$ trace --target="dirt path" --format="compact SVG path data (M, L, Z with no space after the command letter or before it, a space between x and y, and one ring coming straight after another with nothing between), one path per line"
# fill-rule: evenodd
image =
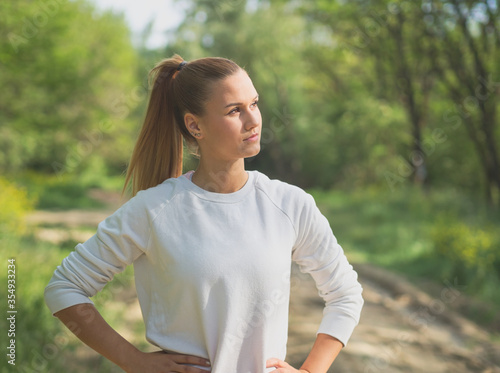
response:
M409 372L441 373L448 372L458 373L475 372L500 372L500 343L493 343L489 334L470 321L462 317L450 308L462 296L459 284L444 283L438 297L433 297L418 289L401 277L369 265L355 266L364 289L365 304L360 322L347 346L342 352L330 371L340 372L382 372L386 373ZM289 340L289 353L291 363L299 364L305 358L314 338L310 336L321 320L323 304L318 299L314 283L304 275L300 275L300 284L292 293Z
M471 372L500 373L500 342L494 342L488 333L453 310L453 305L463 299L460 284L445 282L432 297L401 277L370 265L354 265L364 289L365 304L360 322L351 339L334 364L330 372L343 373L361 372L366 373L382 372L386 373L409 372L442 373L446 372L461 373ZM292 292L290 308L290 325L287 361L295 366L299 366L311 348L322 314L323 304L310 277L302 274L294 267L292 281ZM74 210L63 212L38 212L29 218L34 225L44 223L46 227L37 229L37 237L55 242L71 239L81 241L89 237L92 233L76 229L82 224L88 227L95 226L107 216L111 211L95 212ZM137 300L129 288L123 298L127 304L127 317L122 326L115 327L134 343L144 346L144 338L140 332L142 320ZM82 353L83 358L93 356L85 349ZM130 325L135 325L136 334L130 332ZM51 223L59 228L46 228Z

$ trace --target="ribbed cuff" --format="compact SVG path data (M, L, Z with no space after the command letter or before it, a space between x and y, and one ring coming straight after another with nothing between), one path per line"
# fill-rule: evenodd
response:
M91 299L84 295L76 293L74 289L66 289L56 288L49 286L45 289L44 295L45 301L52 314L53 315L59 311L72 306L79 304L85 303L94 304Z
M337 339L341 342L346 346L349 339L358 323L355 319L350 316L344 314L332 313L328 313L324 315L318 330L317 334L321 333L326 334L332 336Z

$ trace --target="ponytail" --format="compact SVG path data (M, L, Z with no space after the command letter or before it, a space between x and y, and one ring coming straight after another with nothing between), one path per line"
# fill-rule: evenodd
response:
M132 196L141 190L156 186L168 178L181 176L182 170L182 158L183 154L182 135L177 124L175 123L174 112L173 82L176 74L178 65L184 60L177 55L170 59L163 60L154 67L149 74L149 82L152 89L144 122L130 160L125 182L124 191L132 180Z
M161 61L149 72L149 83L152 88L144 121L132 154L126 176L125 183L122 193L132 184L132 196L141 190L156 186L169 178L179 177L182 173L183 147L183 138L190 144L197 144L196 140L187 129L184 123L184 114L189 113L200 116L204 114L204 105L208 101L212 88L212 83L225 78L242 69L237 64L230 60L223 58L213 57L203 58L186 63L178 54L172 57Z

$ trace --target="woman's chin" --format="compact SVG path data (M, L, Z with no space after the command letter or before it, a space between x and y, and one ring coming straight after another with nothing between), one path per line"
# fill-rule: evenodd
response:
M250 158L255 156L259 154L261 149L260 144L255 144L257 145L253 148L246 151L245 152L244 158Z

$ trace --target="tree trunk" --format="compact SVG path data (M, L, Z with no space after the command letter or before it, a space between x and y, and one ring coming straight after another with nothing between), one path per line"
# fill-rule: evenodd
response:
M400 78L400 88L403 94L404 102L412 128L413 142L411 157L410 162L414 170L413 176L413 180L415 184L423 186L427 180L426 156L423 150L422 143L422 128L424 107L417 102L415 88L416 84L414 82L415 78L409 65L407 53L404 47L403 31L405 20L403 13L401 11L397 17L397 23L393 26L388 25L388 29L394 39L398 56L396 56L396 63Z

